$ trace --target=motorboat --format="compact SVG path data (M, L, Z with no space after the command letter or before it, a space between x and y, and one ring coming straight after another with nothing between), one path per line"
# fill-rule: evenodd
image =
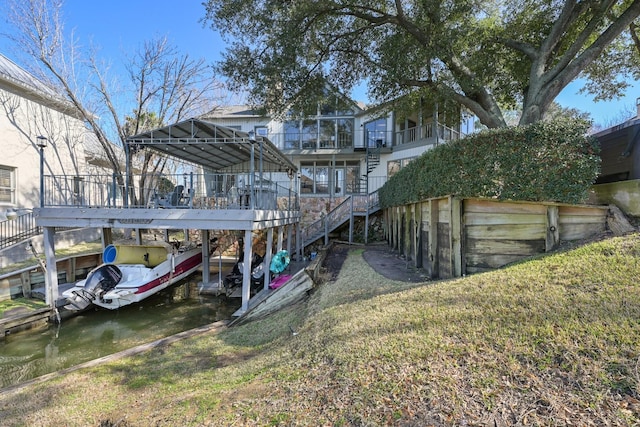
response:
M62 293L62 306L68 311L82 311L93 305L113 310L130 304L139 302L189 276L201 267L203 260L201 246L189 242L182 244L175 242L171 247L143 245L108 245L103 252L103 263L91 271L85 279L79 281L71 288Z

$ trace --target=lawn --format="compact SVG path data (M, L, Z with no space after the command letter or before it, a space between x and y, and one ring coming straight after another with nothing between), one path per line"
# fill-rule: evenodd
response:
M374 272L362 258L362 249L351 250L336 280L322 284L306 301L262 320L186 340L137 356L118 360L96 368L80 370L14 391L0 394L0 420L6 426L62 426L337 425L582 425L632 426L640 424L640 235L635 234L592 243L575 249L538 258L495 271L452 280L411 284L389 281Z

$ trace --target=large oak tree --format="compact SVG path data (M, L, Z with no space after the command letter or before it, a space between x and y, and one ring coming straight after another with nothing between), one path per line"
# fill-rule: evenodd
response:
M588 88L602 99L618 96L626 87L625 79L634 69L630 56L636 55L629 30L640 13L640 1L585 0L312 0L207 0L204 20L229 39L230 45L218 67L235 90L248 88L255 103L280 114L291 106L303 108L305 103L313 103L327 80L346 93L361 82L367 82L369 97L379 104L409 94L405 99L452 100L470 110L488 127L506 126L503 112L514 109L522 110L520 124L528 124L542 119L557 95L577 77L591 77L595 84Z

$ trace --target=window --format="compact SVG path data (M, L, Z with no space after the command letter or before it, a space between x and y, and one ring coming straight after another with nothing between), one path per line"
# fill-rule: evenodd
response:
M401 164L400 160L391 160L393 161L388 161L387 166L387 174L388 178L390 178L394 176L401 168Z
M313 149L317 148L318 130L318 124L316 120L304 120L302 126L302 149Z
M365 128L367 144L368 148L385 147L390 145L390 139L387 132L387 121L384 117L367 123L365 124Z
M329 194L329 165L326 163L312 163L304 164L301 164L301 193L306 194Z
M255 135L257 136L264 137L268 137L268 128L265 126L256 126L255 129Z
M398 160L392 160L387 162L387 174L388 178L390 178L407 165L416 158L414 157L408 157L410 158L406 158Z
M335 128L336 124L335 120L319 120L320 128L320 148L335 148Z
M358 194L362 192L362 181L360 172L360 168L359 164L351 164L347 163L346 170L345 185L347 194Z
M337 119L337 138L338 148L348 148L353 146L354 136L354 119Z
M4 166L0 166L0 203L15 204L15 170L16 169Z
M285 135L284 140L284 149L300 149L300 121L287 121L284 125L284 131Z
M328 162L314 162L302 163L300 168L301 176L301 191L302 195L325 195L330 194L334 196L343 196L346 194L357 194L361 192L362 186L359 162L355 161L341 161L333 163Z
M290 120L285 122L284 127L284 149L309 149L313 150L320 149L351 148L354 144L354 132L355 122L352 117L345 117L339 118L334 116L347 113L352 116L352 111L340 111L329 109L321 109L321 115L303 120Z

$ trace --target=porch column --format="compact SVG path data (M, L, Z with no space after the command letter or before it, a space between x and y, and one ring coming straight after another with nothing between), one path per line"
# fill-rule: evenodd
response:
M245 230L244 243L244 254L243 271L242 296L241 313L244 314L248 309L250 297L251 275L252 244L252 230Z
M278 252L282 250L283 248L283 239L284 231L282 226L280 227L278 227L278 233L277 250Z
M55 304L58 298L59 291L58 290L58 280L55 253L55 227L44 227L43 237L44 239L44 247L46 271L45 272L45 294L46 302L51 308L55 308Z
M272 257L273 237L273 228L269 228L267 231L267 241L265 249L264 266L264 290L268 289L270 284L270 265Z
M287 226L287 236L288 234L287 243L287 251L291 256L291 243L293 235L293 225L291 224Z
M202 257L203 261L202 266L202 282L205 284L210 283L210 249L209 234L209 230L201 230L202 252Z

